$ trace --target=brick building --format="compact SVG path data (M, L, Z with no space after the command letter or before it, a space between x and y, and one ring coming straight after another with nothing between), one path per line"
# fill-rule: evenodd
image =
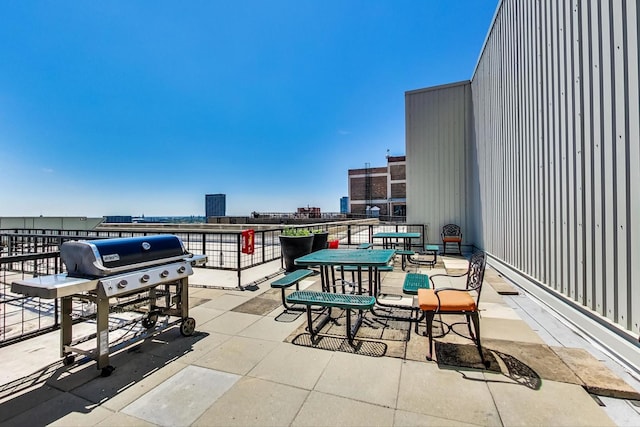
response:
M360 169L352 169L348 170L349 182L349 213L366 216L372 207L378 207L380 216L391 216L406 217L406 156L387 156L387 165L383 167L367 167Z

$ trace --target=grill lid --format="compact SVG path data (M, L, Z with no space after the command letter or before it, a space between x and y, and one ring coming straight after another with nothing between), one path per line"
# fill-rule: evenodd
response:
M65 265L69 276L76 277L101 277L113 274L182 259L190 255L185 249L183 243L176 235L154 235L149 236L86 241L74 241L64 242L60 247L61 260Z

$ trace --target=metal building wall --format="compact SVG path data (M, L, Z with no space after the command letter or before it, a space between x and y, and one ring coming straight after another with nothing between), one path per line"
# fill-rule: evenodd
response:
M625 329L638 333L640 317L640 102L638 65L639 49L639 21L637 0L544 0L530 1L504 0L499 7L471 83L474 132L470 140L477 165L477 179L480 198L473 200L469 210L479 214L481 223L476 244L504 262L559 292L572 300L599 313Z
M428 225L428 238L430 243L439 243L439 234L443 224L456 223L462 227L464 244L474 244L474 234L467 211L469 147L468 141L470 136L471 89L469 81L405 92L406 127L407 223Z

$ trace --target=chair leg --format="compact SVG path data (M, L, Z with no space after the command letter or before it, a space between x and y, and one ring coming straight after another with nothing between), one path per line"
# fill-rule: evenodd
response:
M475 340L479 353L482 362L486 368L489 368L491 361L485 360L482 349L480 335L480 326L479 315L477 311L476 312L470 313L470 315L473 321L475 330Z
M475 336L471 326L471 317L469 313L466 313L465 316L466 316L466 320L470 337L473 339L471 340L475 340Z
M429 337L429 351L426 357L427 360L431 361L433 357L433 335L432 326L433 320L435 316L435 312L429 311L430 312L425 312L426 326L426 331Z

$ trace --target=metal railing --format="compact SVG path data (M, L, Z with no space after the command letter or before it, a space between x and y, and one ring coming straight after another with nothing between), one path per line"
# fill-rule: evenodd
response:
M91 230L0 230L0 346L37 334L59 328L58 300L45 300L14 294L10 291L11 281L38 276L62 273L64 269L60 259L59 247L64 241L83 239L97 239L140 236L167 233L179 236L189 252L206 255L209 259L203 268L237 271L237 288L243 290L242 271L280 259L283 266L279 237L284 227L255 230L255 248L253 254L242 253L242 230L188 230L179 228L145 229L136 230L132 228L121 229L104 227ZM413 241L414 247L422 247L428 240L428 229L426 225L412 225L396 223L369 223L355 221L313 224L293 227L329 232L329 240L339 240L341 247L355 247L359 244L372 241L373 234L377 232L419 232L422 237Z

